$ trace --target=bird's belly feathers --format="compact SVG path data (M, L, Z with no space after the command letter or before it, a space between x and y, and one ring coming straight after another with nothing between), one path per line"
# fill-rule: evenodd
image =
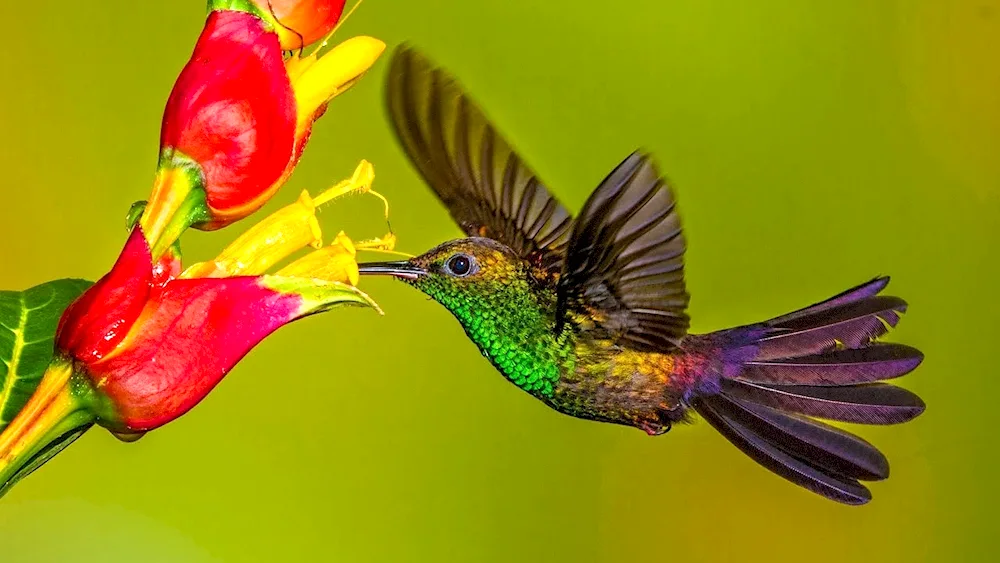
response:
M562 375L549 402L553 408L575 417L636 427L654 435L666 432L672 424L687 420L687 409L683 401L685 393L695 385L700 376L708 366L705 358L685 353L658 354L621 350L614 353L604 353L592 350L580 350L574 371Z
M550 325L542 322L507 323L503 328L495 325L495 315L477 314L462 322L466 332L483 354L508 380L558 411L579 418L633 426L652 434L660 434L668 430L673 423L687 419L687 410L682 398L711 367L707 356L689 351L669 353L645 353L621 348L607 341L577 342L569 331L557 336L553 335Z

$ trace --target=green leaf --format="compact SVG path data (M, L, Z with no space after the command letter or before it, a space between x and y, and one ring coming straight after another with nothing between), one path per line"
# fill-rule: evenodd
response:
M23 291L0 291L0 432L7 426L33 394L52 358L54 337L61 315L71 302L93 284L89 281L77 279L62 279L45 283Z

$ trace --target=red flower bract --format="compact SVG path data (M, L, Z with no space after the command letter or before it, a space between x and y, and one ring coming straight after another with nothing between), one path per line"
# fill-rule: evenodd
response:
M339 284L308 279L255 276L208 278L178 278L179 259L171 252L154 267L149 247L140 227L136 227L112 270L65 311L56 336L56 353L73 361L76 371L85 376L106 404L95 413L101 424L116 432L141 432L156 428L184 414L204 398L246 353L273 331L298 318L318 311L336 301L368 302L362 294Z
M115 406L120 422L130 430L146 430L160 426L187 412L209 393L245 354L271 332L298 316L302 300L298 295L280 293L262 285L253 277L177 280L168 285L149 306L138 323L141 329L134 332L123 345L122 352L88 366L87 371L92 381L106 381L101 390Z
M86 363L100 360L118 345L141 313L147 302L154 286L179 273L179 262L168 252L157 268L151 268L149 261L136 260L132 257L137 251L136 246L141 243L133 235L112 270L67 308L60 320L57 346L63 349L76 351L77 360Z
M297 113L294 95L284 64L277 37L260 18L248 13L236 11L215 11L210 14L191 58L177 80L166 105L161 132L161 169L180 156L193 160L200 168L211 219L202 228L218 228L248 215L263 205L281 185L278 181L293 162Z

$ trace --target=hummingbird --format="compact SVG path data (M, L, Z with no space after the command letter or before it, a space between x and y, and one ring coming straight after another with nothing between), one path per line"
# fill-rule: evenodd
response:
M896 325L907 308L905 300L882 294L890 279L880 276L816 304L761 322L705 334L689 334L688 295L684 278L685 239L673 190L648 152L636 151L623 160L598 185L575 218L557 200L468 95L456 79L406 43L394 50L385 86L385 104L393 132L409 160L466 235L406 261L361 263L361 275L391 275L416 288L449 310L478 349L507 380L556 411L580 419L630 426L656 437L699 416L761 466L799 486L837 502L860 506L873 498L863 482L885 480L890 472L885 454L860 437L822 421L885 425L907 422L925 411L924 402L913 392L884 382L911 372L923 361L923 354L912 346L877 341Z

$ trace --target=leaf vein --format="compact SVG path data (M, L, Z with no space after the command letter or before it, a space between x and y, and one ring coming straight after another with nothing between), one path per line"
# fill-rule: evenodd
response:
M29 314L24 293L20 293L19 298L21 309L18 324L18 329L13 331L15 338L11 359L8 365L8 373L3 383L3 387L0 391L0 427L5 426L9 421L4 420L3 411L8 402L12 390L15 382L19 379L17 369L19 361L24 345L24 329L26 328Z

